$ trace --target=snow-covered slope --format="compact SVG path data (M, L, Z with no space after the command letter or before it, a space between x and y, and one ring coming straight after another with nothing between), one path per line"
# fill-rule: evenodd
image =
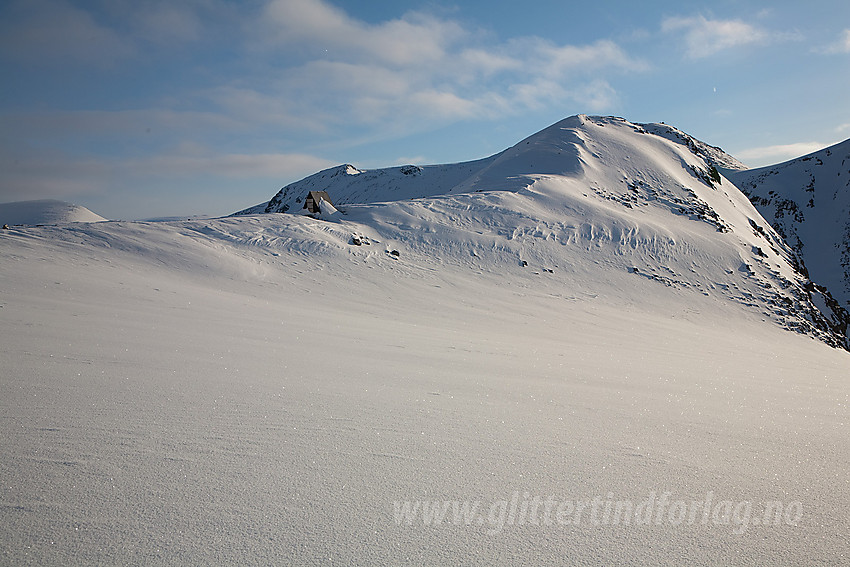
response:
M850 139L833 146L778 165L734 173L729 176L751 200L762 214L793 249L802 268L807 271L813 281L826 287L845 310L850 308Z
M845 561L850 491L846 482L849 354L763 321L760 312L723 300L707 275L698 289L689 269L705 270L736 258L700 246L719 234L713 225L681 216L672 228L627 225L599 208L587 224L553 223L524 195L492 193L360 210L361 224L324 222L302 215L269 215L174 223L99 223L0 231L0 393L0 563L15 565L109 564L114 565L409 565L580 564L689 565L840 564ZM671 271L627 272L637 245L646 259L665 254ZM477 516L425 515L422 505L477 507ZM603 511L609 502L631 504L640 515L615 521ZM725 285L750 288L738 258ZM369 244L350 245L353 230L368 231ZM518 220L516 234L494 223Z
M84 207L58 200L32 200L15 202L0 203L0 224L19 225L58 224L77 222L101 222L107 220Z

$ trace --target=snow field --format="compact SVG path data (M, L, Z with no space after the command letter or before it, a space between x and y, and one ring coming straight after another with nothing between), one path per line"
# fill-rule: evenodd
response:
M750 564L831 562L846 552L848 489L846 481L847 354L726 307L724 301L628 275L592 290L589 280L520 267L489 274L479 259L430 265L409 249L389 259L381 242L357 248L337 244L317 220L295 219L285 231L275 217L200 223L111 223L87 229L26 229L4 239L0 315L8 332L2 344L3 378L2 512L5 561L20 564L97 563L344 564L555 563ZM703 498L709 489L720 499L803 503L801 525L756 527L736 535L731 526L509 526L493 537L485 525L398 526L393 519L393 502L419 499L496 501L518 492L578 500L608 495L641 501L652 491L669 491L678 499ZM288 230L318 231L296 247L284 237ZM178 234L215 235L210 241Z

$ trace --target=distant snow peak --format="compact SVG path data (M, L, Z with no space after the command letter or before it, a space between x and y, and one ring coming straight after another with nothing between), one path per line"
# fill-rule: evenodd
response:
M750 199L755 206L792 249L801 270L819 284L825 286L844 309L850 309L850 139L828 148L772 166L733 173L728 176Z
M82 206L58 200L46 199L44 200L33 200L4 203L0 203L0 224L13 225L50 225L81 222L102 222L108 220Z
M336 168L335 167L336 171L332 174L335 175L343 174L350 175L357 175L363 172L350 164L345 164Z

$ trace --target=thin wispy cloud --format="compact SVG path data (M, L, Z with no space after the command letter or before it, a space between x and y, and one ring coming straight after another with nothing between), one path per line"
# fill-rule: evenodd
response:
M594 100L593 109L605 108L612 100L610 83L602 90L600 73L626 73L645 70L648 64L628 54L613 41L601 40L585 45L558 44L538 37L519 37L489 44L480 42L480 33L457 22L415 12L377 24L366 23L321 0L275 0L266 5L262 26L272 32L262 42L267 50L294 49L305 54L305 60L295 67L272 67L269 72L279 75L279 80L257 89L257 97L268 96L300 101L303 106L296 114L315 116L320 107L331 120L374 124L402 122L413 129L461 120L498 117L545 103Z
M256 180L275 180L301 177L336 164L336 162L301 153L259 153L255 154L223 153L210 148L193 144L184 144L166 152L142 157L86 158L57 151L46 152L39 156L23 155L10 150L0 160L0 180L6 200L20 200L71 195L92 195L105 194L126 179L168 180L180 180L197 177L200 171L206 177L223 177L249 184Z
M841 33L838 39L831 44L821 50L823 53L832 54L846 54L850 53L850 29L844 29Z
M763 45L773 41L788 40L798 36L793 33L781 33L768 31L754 24L738 19L710 19L701 15L689 17L668 17L662 21L661 30L666 33L681 35L685 45L685 53L689 58L696 59L706 58L724 51L751 45Z
M121 165L121 168L134 169L134 173L143 175L147 172L155 171L158 176L178 177L192 175L201 170L211 175L219 175L238 179L253 178L283 178L301 173L306 174L335 165L335 162L304 154L221 154L208 149L201 151L169 153L139 160L129 160Z

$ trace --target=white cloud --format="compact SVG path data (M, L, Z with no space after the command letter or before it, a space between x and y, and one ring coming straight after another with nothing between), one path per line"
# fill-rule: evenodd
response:
M836 127L836 132L841 133L850 130L850 123L845 123Z
M674 17L666 18L662 23L662 31L670 33L682 33L686 44L686 54L691 58L695 59L708 57L722 51L751 44L763 44L773 37L763 29L739 20L724 20L708 19L702 16L693 17Z
M522 70L523 62L516 57L506 54L497 53L480 48L468 48L459 53L459 57L462 67L478 70L482 74L486 76L501 72Z
M403 17L378 24L371 24L352 18L342 10L322 0L271 0L266 6L264 13L264 26L271 32L261 40L274 44L308 46L312 49L326 51L337 57L363 57L396 65L419 64L444 58L446 47L468 34L457 23L438 19L424 14L412 12Z
M850 53L850 29L846 29L841 32L839 39L838 39L822 51L829 54L843 54Z
M608 108L610 108L618 103L618 95L614 88L610 86L607 82L600 80L596 80L587 84L579 86L571 91L571 95L574 100L591 111L594 112L601 112Z
M553 76L565 76L577 70L592 70L607 67L611 67L638 71L645 70L647 66L642 62L631 58L613 41L601 40L592 44L583 46L565 45L556 45L549 42L540 42L540 46L536 55L545 66L544 71Z
M290 115L318 117L327 129L353 123L369 125L391 132L431 128L460 120L497 117L547 105L579 102L584 110L609 111L618 98L604 74L637 72L648 68L645 62L632 57L614 42L604 40L584 45L559 44L536 37L513 38L501 43L455 22L411 11L400 18L377 23L363 22L322 0L270 0L263 13L264 21L257 24L263 38L253 45L261 53L279 54L285 60L295 52L298 65L269 66L269 81L253 83L253 98L291 102Z
M744 162L758 166L773 164L782 162L814 152L822 149L828 145L820 142L799 142L797 143L751 148L737 152L735 156Z

